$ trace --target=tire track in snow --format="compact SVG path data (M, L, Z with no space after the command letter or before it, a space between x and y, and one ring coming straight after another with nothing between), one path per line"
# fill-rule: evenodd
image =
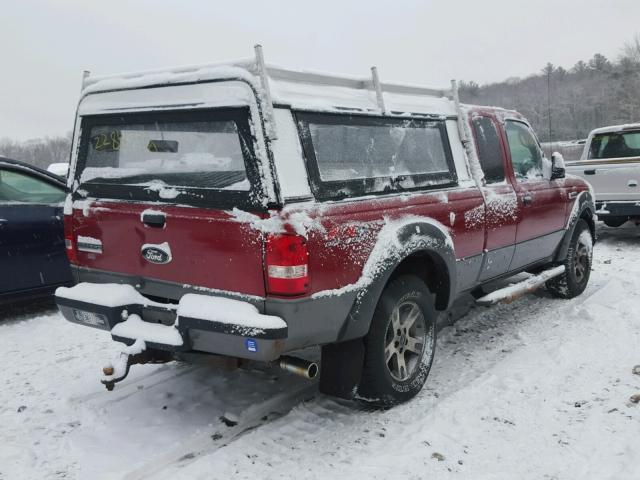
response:
M476 307L468 314L459 319L455 324L442 330L438 339L439 346L444 352L440 355L436 354L433 370L434 375L427 380L424 391L433 393L435 398L440 400L448 397L475 380L494 365L501 361L519 347L527 345L527 337L523 335L522 327L526 327L533 316L550 312L559 317L573 309L578 308L592 296L607 285L608 280L597 284L590 284L587 290L580 296L570 300L555 299L547 295L543 288L536 293L521 298L510 304L500 304L489 307ZM491 353L491 349L495 351L489 360L485 357L480 369L473 364L473 357L479 354Z
M127 379L121 383L117 384L113 392L108 392L104 387L97 391L82 396L72 397L69 403L79 404L99 399L102 406L110 405L123 400L143 389L149 389L175 378L195 372L203 367L200 365L181 366L177 368L164 365L151 372ZM132 369L137 367L132 365Z
M168 469L160 478L169 478L179 473L178 478L209 478L197 475L208 469L224 465L228 470L215 471L214 478L224 478L239 470L251 475L244 467L248 467L246 458L256 456L278 458L284 471L291 471L298 455L301 461L312 452L303 444L313 435L314 451L322 452L321 456L314 456L314 461L335 472L335 466L344 462L340 457L340 450L348 447L350 456L363 459L375 444L389 457L388 441L401 429L405 438L425 445L425 474L439 472L440 465L429 457L431 435L452 445L460 440L449 436L446 431L433 432L425 431L425 422L431 422L443 413L439 407L445 399L452 397L474 384L480 385L492 379L492 367L530 344L527 330L536 319L553 313L561 324L563 315L577 308L608 284L608 279L597 279L581 297L568 301L550 298L545 292L526 296L511 304L474 308L454 324L441 330L436 362L424 390L412 401L388 411L372 411L367 408L322 396L298 408L285 418L259 425L259 429L229 445L233 450L225 457L238 458L240 463L230 464L213 449L193 460L194 464L184 470ZM356 466L360 475L369 470L380 478L391 477L399 473L398 469L374 458L371 464ZM349 478L348 468L335 478ZM398 453L397 463L402 463L402 448ZM238 455L238 450L246 451L246 455ZM453 466L454 471L463 467ZM306 478L303 471L299 478Z
M167 469L172 467L183 468L202 456L211 454L217 450L226 446L244 433L259 427L267 422L285 415L298 404L313 397L317 391L317 384L315 383L302 384L292 391L278 394L259 404L253 404L240 413L233 412L233 416L238 418L238 423L228 427L221 421L219 428L196 434L185 440L176 448L164 453L123 476L123 480L141 480L149 478L157 478L166 477ZM226 416L230 412L225 412Z

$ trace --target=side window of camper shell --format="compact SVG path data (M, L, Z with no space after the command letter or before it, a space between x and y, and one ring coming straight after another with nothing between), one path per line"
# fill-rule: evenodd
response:
M296 116L314 194L320 199L330 199L362 195L433 188L457 183L457 178L447 134L445 120L417 119L406 119L343 114L297 112Z

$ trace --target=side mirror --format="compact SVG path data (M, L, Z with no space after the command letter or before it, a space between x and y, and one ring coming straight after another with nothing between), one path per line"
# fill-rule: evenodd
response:
M558 152L553 152L551 160L551 175L550 179L552 180L565 178L565 164L564 159L562 154Z

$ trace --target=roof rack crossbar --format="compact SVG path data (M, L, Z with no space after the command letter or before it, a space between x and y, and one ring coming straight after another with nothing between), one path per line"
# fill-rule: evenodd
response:
M348 88L364 90L376 90L372 77L366 79L343 76L338 76L322 73L303 71L294 71L270 65L266 67L268 76L275 80L279 80L295 82ZM440 97L452 97L452 92L448 89L433 88L415 85L406 85L394 83L380 82L380 86L383 92L410 95L422 95Z
M382 89L386 92L409 95L422 95L440 97L451 97L452 93L450 90L417 86L397 84L387 83L381 83Z
M282 80L294 82L343 87L357 89L364 89L371 88L371 80L365 81L357 78L341 77L321 73L313 72L287 70L283 68L272 66L267 66L269 76L275 80Z

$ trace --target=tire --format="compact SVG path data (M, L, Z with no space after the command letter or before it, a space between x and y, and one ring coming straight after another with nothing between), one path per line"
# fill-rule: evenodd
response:
M630 219L627 217L619 217L613 216L611 217L603 217L602 220L605 224L606 225L613 228L620 227Z
M425 283L415 275L402 275L390 281L384 290L375 309L369 333L364 339L365 349L364 363L357 397L361 402L378 407L389 407L408 400L417 394L422 388L428 376L434 357L436 341L436 312L432 295Z
M554 278L546 282L547 289L554 297L568 299L573 298L581 294L585 289L589 280L592 262L592 256L593 240L587 223L581 218L577 223L572 236L567 253L566 259L563 263L565 267L565 272L560 276Z

